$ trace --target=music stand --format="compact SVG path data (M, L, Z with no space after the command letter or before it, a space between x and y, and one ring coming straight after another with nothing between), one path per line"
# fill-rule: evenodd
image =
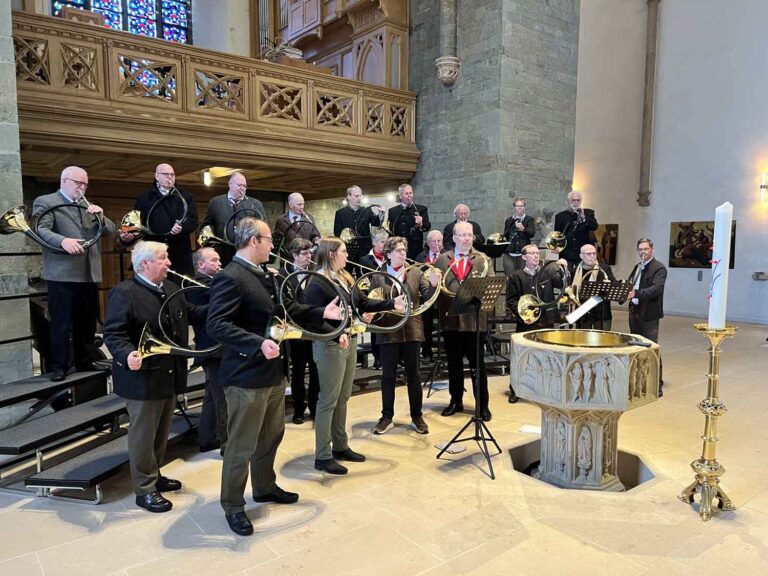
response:
M491 480L495 478L487 442L492 442L498 451L495 455L501 454L502 450L490 432L481 415L480 372L481 350L480 329L480 312L492 312L498 297L505 293L506 285L506 276L491 276L478 278L469 278L462 282L450 307L446 314L455 316L470 313L475 313L476 341L476 364L474 368L474 376L473 389L475 397L475 410L474 414L452 439L442 448L436 457L438 459L447 451L452 444L472 440L476 441L488 464ZM459 438L471 425L474 425L474 434L466 438Z
M626 301L629 293L633 286L627 281L622 279L605 282L591 281L582 282L580 287L578 296L580 302L586 302L591 296L598 296L604 301L609 301L622 302ZM603 323L602 312L601 308L601 324Z

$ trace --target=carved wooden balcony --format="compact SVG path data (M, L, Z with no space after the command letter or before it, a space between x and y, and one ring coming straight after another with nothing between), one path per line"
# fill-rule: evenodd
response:
M205 160L208 165L302 169L384 177L393 181L409 179L415 171L419 154L415 141L415 94L374 86L311 71L177 44L45 16L13 13L13 29L22 148L49 149Z

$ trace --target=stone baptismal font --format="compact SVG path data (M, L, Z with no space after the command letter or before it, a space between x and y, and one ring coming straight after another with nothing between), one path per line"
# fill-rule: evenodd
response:
M645 405L658 399L659 345L638 335L589 330L568 330L548 329L512 335L511 375L517 395L539 406L542 412L541 427L540 464L533 477L560 487L612 491L622 491L626 489L617 475L617 424L623 412Z

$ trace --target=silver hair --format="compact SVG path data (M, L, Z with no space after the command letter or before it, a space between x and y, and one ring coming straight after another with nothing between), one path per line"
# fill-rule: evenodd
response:
M241 173L243 172L238 171L234 171L230 176L227 182L231 184L233 180L237 175L241 175L245 178L244 174Z
M455 217L459 208L464 207L467 209L468 213L472 213L471 212L468 206L469 205L464 204L458 204L454 209L453 213Z
M154 260L159 252L167 252L168 246L164 243L152 241L139 241L133 248L131 252L131 260L134 271L139 272L141 268L142 263Z
M385 241L389 236L389 234L385 231L383 229L379 229L371 235L371 239L373 244L374 244L380 241Z
M288 197L287 202L289 206L296 201L300 199L304 199L302 195L299 193L291 193Z
M405 187L410 186L412 186L411 185L407 183L403 183L405 184L401 184L398 188L398 193L401 198Z
M253 217L246 217L238 221L235 229L234 240L235 247L239 250L247 246L252 237L262 237L265 227L269 228L264 221Z
M346 189L346 195L349 196L356 191L360 191L362 194L362 190L360 186L356 185L352 185Z
M571 190L567 195L567 199L570 201L572 197L573 194L580 194L582 197L583 200L583 194L581 191L577 190Z
M443 236L442 232L436 229L430 230L427 236L427 241L430 241L438 236L439 236L442 241Z

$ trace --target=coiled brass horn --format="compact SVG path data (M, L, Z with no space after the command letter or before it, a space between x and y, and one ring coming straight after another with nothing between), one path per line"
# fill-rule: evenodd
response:
M520 318L525 324L530 325L538 321L542 312L542 308L546 305L538 298L531 294L525 294L518 299L517 309L517 313Z
M24 234L37 243L52 252L59 254L67 254L67 252L60 247L49 243L36 231L37 226L40 221L41 217L56 209L63 207L70 208L77 208L83 210L88 210L83 206L73 206L69 204L59 204L51 207L42 212L35 220L34 227L29 224L26 216L27 208L22 205L10 208L0 216L0 234L7 235L19 232ZM81 241L82 248L87 249L98 241L102 236L103 227L101 220L97 218L98 228L94 237L86 241Z
M551 231L545 238L544 242L548 250L554 251L559 250L563 250L567 245L567 238L562 232L558 231Z
M174 346L166 342L160 340L152 334L148 323L145 323L137 348L137 352L142 359L154 355L170 355L188 358L206 358L218 352L221 347L219 344L207 349L197 350Z
M447 286L447 282L450 274L455 277L454 266L456 262L455 260L442 276L440 287L440 291L452 297L455 297L456 292L450 290ZM474 265L468 277L475 278L487 277L489 270L489 261L491 260L483 255L480 259L482 261L482 265L480 269L475 269ZM476 251L472 253L478 254ZM478 261L477 257L474 261Z
M152 233L149 229L142 224L140 211L134 209L125 214L120 221L119 230L119 234L132 234L140 238L146 235L151 235Z
M212 228L209 224L200 229L198 236L197 241L199 247L209 247L210 244L215 243L221 244L232 245L231 243L219 237L215 236Z
M431 296L417 307L412 309L409 314L411 316L417 316L422 314L431 308L438 298L441 292L440 288L442 280L443 274L441 270L428 263L415 263L405 267L405 278L407 278L411 270L417 269L420 274L420 283L424 280L429 281L429 277L433 272L438 274L440 279ZM388 298L383 287L377 287L370 291L368 295L368 299L375 299L384 300ZM405 312L399 312L395 310L387 311L388 314L399 315L403 316ZM389 298L394 297L391 294Z

